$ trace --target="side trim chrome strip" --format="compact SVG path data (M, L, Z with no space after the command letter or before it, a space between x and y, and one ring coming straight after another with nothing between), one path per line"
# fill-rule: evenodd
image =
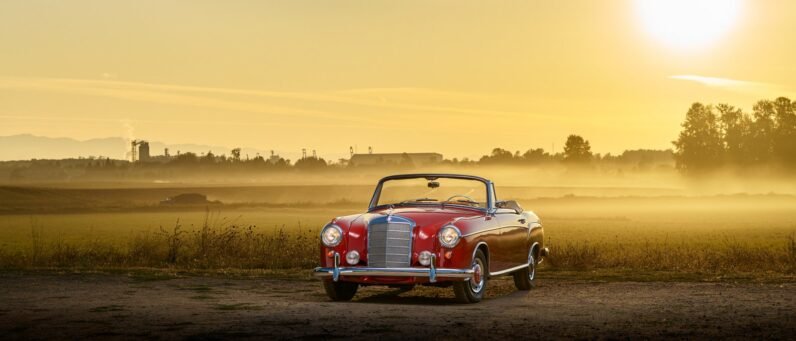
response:
M531 264L529 263L525 263L527 264L520 265L507 269L496 272L490 272L490 276L498 276L512 272L522 269L523 267L527 267Z
M482 233L490 231L505 228L502 226L498 227L495 227L478 231L472 232L464 235L461 237L465 237Z

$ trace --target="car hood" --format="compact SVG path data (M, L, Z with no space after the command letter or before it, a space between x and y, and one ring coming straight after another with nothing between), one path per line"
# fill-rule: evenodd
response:
M391 210L388 208L373 211L359 215L337 218L336 223L350 234L356 235L366 235L369 222L373 219L385 216L389 214L406 218L412 220L415 224L418 233L429 235L434 235L442 227L457 220L477 217L481 217L484 215L483 211L473 209L457 207L447 207L443 208L438 206L436 207L407 207L395 208Z

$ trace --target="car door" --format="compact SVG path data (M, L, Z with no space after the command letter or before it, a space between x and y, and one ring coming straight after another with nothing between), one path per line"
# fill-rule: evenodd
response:
M515 267L526 263L528 254L527 246L528 226L527 218L513 209L503 208L499 208L496 214L501 225L501 232L499 245L501 249L501 263L503 263L505 268Z

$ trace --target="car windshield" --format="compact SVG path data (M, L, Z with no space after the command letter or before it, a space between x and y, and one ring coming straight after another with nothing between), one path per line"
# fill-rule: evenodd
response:
M397 205L417 205L452 204L483 208L487 207L487 193L486 184L478 180L462 179L440 178L433 180L428 180L424 178L411 178L384 181L376 206L392 204Z

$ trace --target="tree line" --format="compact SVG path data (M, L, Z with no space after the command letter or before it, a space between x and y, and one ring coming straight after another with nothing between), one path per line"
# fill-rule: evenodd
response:
M439 164L448 165L539 165L557 163L580 166L602 162L627 163L666 163L673 160L673 154L671 150L628 150L619 155L592 153L590 142L581 136L572 134L568 136L564 144L563 152L551 153L541 148L530 148L524 152L518 151L512 151L497 147L492 149L491 153L476 159L462 158L445 159ZM236 148L231 150L230 157L224 154L216 155L210 151L199 156L193 153L182 153L163 162L142 163L141 166L153 166L157 164L167 166L213 165L219 166L231 165L284 169L292 168L297 169L318 169L330 167L342 168L349 167L374 167L372 166L356 166L349 164L347 159L341 159L336 162L331 162L321 157L315 156L302 157L294 162L276 155L266 158L258 155L253 158L241 158L240 149ZM375 167L384 166L415 166L405 152L399 163L376 164Z
M609 164L622 164L638 166L640 168L657 165L665 165L673 163L673 152L669 150L653 150L647 149L627 150L618 155L593 153L589 141L579 135L569 135L564 145L563 152L555 153L550 153L541 148L531 148L524 152L517 151L513 152L502 148L494 148L490 154L483 156L476 161L462 160L446 160L446 162L464 164L501 165L534 165L557 164L582 167L592 165Z
M687 113L677 140L674 141L676 167L682 172L688 174L704 174L728 166L739 168L757 168L761 167L778 168L788 171L796 170L796 103L785 97L780 97L774 100L760 100L753 105L751 114L729 104L707 105L698 102L691 105Z
M234 148L228 154L216 154L211 151L200 155L188 152L172 156L152 156L148 161L134 162L104 158L14 161L0 162L0 180L21 181L84 179L112 179L161 178L208 175L215 176L226 174L267 174L276 172L341 170L374 168L396 171L410 171L416 167L407 155L402 162L355 166L348 163L346 159L330 162L320 157L312 156L303 157L294 162L276 155L265 157L258 155L252 158L241 156L240 149ZM490 166L543 167L553 165L576 167L606 166L640 171L661 168L674 168L672 150L629 150L617 155L592 153L589 141L578 135L569 135L562 152L552 153L540 148L530 148L524 152L495 148L488 154L475 159L446 159L437 165L442 166L467 167Z

